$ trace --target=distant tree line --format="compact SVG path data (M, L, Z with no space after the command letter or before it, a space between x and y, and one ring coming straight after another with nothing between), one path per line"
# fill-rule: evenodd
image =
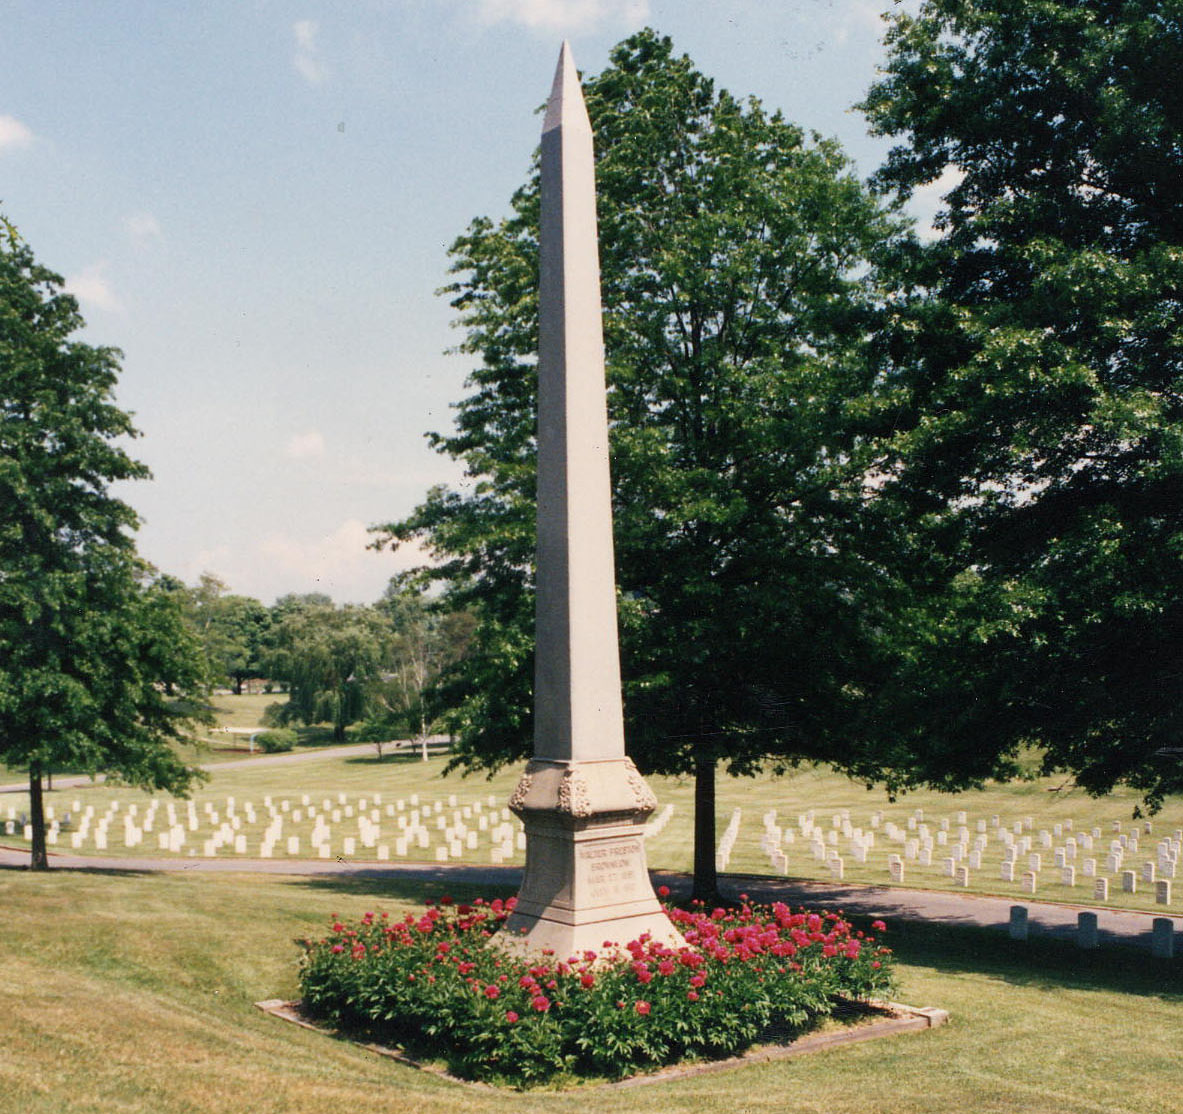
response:
M269 607L254 598L231 593L225 583L207 572L191 587L172 577L160 577L160 585L172 598L200 650L208 686L226 686L239 696L252 680L266 691L287 694L287 701L277 702L269 714L276 726L331 724L334 740L344 741L351 725L381 750L384 742L400 737L419 741L423 755L438 713L429 707L426 693L444 668L464 657L476 620L470 613L446 607L396 578L375 605L336 605L329 596L319 593L284 595Z

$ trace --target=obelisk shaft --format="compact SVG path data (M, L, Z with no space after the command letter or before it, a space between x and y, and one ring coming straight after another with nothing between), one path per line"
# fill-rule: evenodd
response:
M517 903L498 939L503 946L566 956L643 936L675 946L683 942L657 902L649 880L644 851L644 826L657 801L624 751L612 536L612 515L591 128L569 48L564 44L544 125L541 156L541 218L535 749L509 802L526 832L526 861Z
M624 755L612 533L612 522L592 132L571 52L564 43L547 111L541 142L541 218L536 650L534 757L562 761L619 759Z

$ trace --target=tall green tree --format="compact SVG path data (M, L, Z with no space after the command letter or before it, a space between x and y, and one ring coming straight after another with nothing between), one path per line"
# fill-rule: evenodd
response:
M400 577L394 577L376 607L389 617L392 629L389 660L380 682L374 689L370 715L370 727L381 757L382 741L409 733L418 745L423 762L429 759L429 737L445 709L433 701L433 686L443 670L461 661L468 651L476 621L471 612L450 610L442 601L428 599L420 590Z
M899 223L863 189L838 146L719 89L656 33L644 30L613 50L610 66L583 86L595 133L627 744L643 769L696 777L695 880L700 897L715 893L715 772L720 763L739 773L820 757L852 770L869 768L851 731L882 668L876 621L884 579L869 562L877 529L861 488L860 446L847 406L876 376L867 339L881 300L869 262L880 246L899 235ZM456 603L473 608L480 620L470 655L442 675L438 690L459 736L457 762L492 767L530 753L533 622L538 183L536 171L501 222L478 218L451 248L457 280L449 289L467 336L461 350L479 358L452 433L432 438L438 450L465 461L475 482L469 494L435 489L411 516L384 529L387 540L425 540L442 563L435 571Z
M909 748L941 748L984 773L1028 743L1042 747L1047 769L1070 769L1084 788L1099 794L1123 782L1142 790L1151 807L1183 787L1183 560L1183 125L1183 6L1173 0L924 0L916 15L897 14L890 24L888 65L864 105L877 132L899 137L877 179L901 197L939 180L949 183L935 241L897 260L914 294L885 336L897 368L880 413L890 420L880 464L886 498L898 499L917 523L915 566L931 605L914 613L916 638L898 686Z
M203 647L211 681L232 684L235 693L241 695L246 680L263 677L263 662L268 646L271 612L258 599L230 593L227 585L211 573L203 573L193 588L182 588L181 598L187 616Z
M290 698L278 711L280 722L331 723L336 741L345 741L347 727L363 718L370 708L373 686L379 681L390 653L391 631L388 618L373 608L354 606L337 607L330 602L300 602L290 601L283 618L274 626L268 666L270 675L286 685Z
M83 324L74 298L63 292L61 278L37 264L30 250L8 225L0 245L0 565L0 755L7 764L28 770L33 830L32 868L47 869L42 778L55 767L110 774L140 787L185 792L199 772L184 765L171 745L201 712L196 700L204 680L200 656L171 595L154 585L134 549L135 513L108 490L112 482L145 478L148 471L130 457L120 443L135 432L129 417L112 402L120 355L113 349L88 346L73 337Z

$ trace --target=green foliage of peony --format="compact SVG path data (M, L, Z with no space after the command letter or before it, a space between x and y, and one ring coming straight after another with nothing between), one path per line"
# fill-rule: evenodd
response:
M837 1002L883 997L892 987L890 952L835 914L794 912L784 905L668 911L687 943L676 950L644 938L621 945L605 940L603 951L571 956L522 957L490 943L513 907L513 901L454 905L447 901L398 920L368 912L356 926L335 921L327 937L306 943L300 979L305 1013L427 1058L444 1058L451 1072L466 1078L526 1088L564 1076L619 1077L687 1059L736 1055L763 1038L783 1037L806 1029L831 1012Z

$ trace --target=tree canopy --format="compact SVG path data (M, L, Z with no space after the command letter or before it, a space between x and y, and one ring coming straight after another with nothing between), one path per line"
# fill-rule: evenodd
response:
M984 772L1028 743L1043 749L1046 769L1068 769L1093 793L1124 782L1143 790L1151 806L1183 788L1183 714L1177 697L1183 664L1183 169L1183 91L1172 77L1183 65L1183 7L1154 0L1037 0L925 0L916 15L897 14L890 25L888 65L864 105L877 132L899 137L877 179L901 197L937 179L949 183L936 240L897 260L913 295L884 336L896 368L881 414L889 426L880 463L886 498L898 499L916 524L916 564L928 603L912 615L917 638L898 686L901 747L942 749Z
M876 252L900 234L900 223L862 187L835 142L806 135L779 115L720 91L665 39L645 30L615 48L608 69L583 83L595 135L627 744L644 770L696 773L699 784L696 877L704 893L714 889L713 776L720 759L739 772L818 756L850 769L870 769L850 727L865 713L863 696L881 668L876 617L887 588L873 561L877 530L862 492L858 419L848 408L874 381L876 369L868 337L882 302L871 263ZM464 460L475 482L470 495L436 488L410 517L383 529L386 540L424 539L443 562L431 575L480 618L470 655L443 675L438 690L458 734L458 762L492 767L530 752L533 618L538 179L535 171L501 222L479 217L451 248L457 281L448 289L467 335L461 349L479 358L452 432L432 437L438 450Z
M302 603L298 598L287 597L271 635L272 648L267 663L270 676L288 686L289 700L279 710L280 722L331 723L335 740L344 742L347 727L363 718L370 709L373 686L380 681L390 653L392 633L388 618L374 608L355 606L336 607L331 601L322 602L315 596Z
M74 298L63 292L61 278L37 264L30 250L9 226L0 246L0 505L5 508L0 524L0 755L6 763L29 770L32 804L34 868L47 867L41 791L43 774L57 767L112 774L140 787L185 791L198 772L183 765L170 744L200 709L195 701L204 679L199 656L170 594L155 585L134 549L135 513L107 490L113 482L147 477L147 470L129 456L120 442L136 433L129 417L112 401L120 353L72 339L82 324Z
M272 613L257 599L231 593L225 583L211 573L203 573L192 588L173 578L167 578L192 630L196 633L205 654L207 673L211 682L231 684L236 694L241 694L245 683L249 680L263 677Z

